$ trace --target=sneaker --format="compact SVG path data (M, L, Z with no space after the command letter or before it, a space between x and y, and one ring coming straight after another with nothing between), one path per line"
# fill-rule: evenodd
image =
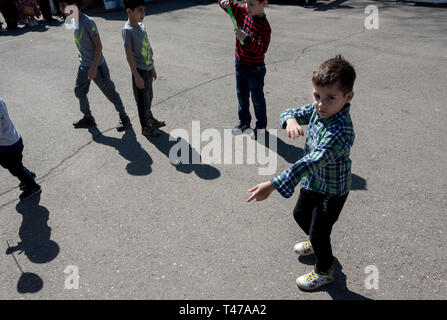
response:
M265 137L266 129L264 128L257 128L255 127L250 134L251 139L253 140L257 140L259 136L260 136L264 135Z
M19 185L19 189L23 191L26 187L24 183L20 183ZM35 173L30 171L30 173L34 180L36 178L36 174Z
M119 132L121 132L125 130L131 126L131 124L130 120L128 116L125 117L120 119L117 126L116 130Z
M91 117L84 117L77 122L74 122L73 124L74 128L86 128L90 126L94 126L96 125L95 120L93 116L89 116Z
M294 248L293 248L296 253L301 256L306 256L314 253L312 247L311 243L310 241L306 241L304 242L300 242L295 245Z
M161 131L157 128L153 127L143 127L142 130L142 135L146 136L147 137L159 137L161 135Z
M317 273L315 269L312 272L299 277L296 279L296 283L299 288L303 290L314 290L328 284L333 282L334 280L334 270L332 266L327 274L321 273Z
M41 189L40 185L37 185L37 184L33 187L23 189L25 190L19 195L20 200L25 200L32 197L33 196L37 194L41 193Z
M155 127L158 128L166 126L165 122L164 121L160 121L154 118L150 119L149 118L148 124L149 122L149 126Z
M246 130L250 128L250 126L245 124L241 124L240 121L232 130L232 134L234 135L238 135L243 133Z

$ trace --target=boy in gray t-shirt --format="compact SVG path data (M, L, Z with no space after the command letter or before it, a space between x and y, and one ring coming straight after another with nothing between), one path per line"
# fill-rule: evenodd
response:
M91 80L93 80L110 102L114 104L116 110L119 114L120 119L117 127L117 131L123 131L131 125L130 120L125 110L121 99L115 88L114 84L111 80L109 70L102 52L102 46L97 26L93 20L89 17L81 12L81 6L82 0L61 0L59 3L61 11L65 13L65 8L70 5L77 7L78 13L72 12L77 20L77 28L73 29L75 41L78 51L78 56L80 63L76 79L74 92L80 103L80 109L84 116L83 118L73 124L75 128L85 128L91 126L96 125L94 117L92 116L87 95L90 85Z
M153 97L152 82L158 77L154 65L153 54L151 46L148 39L144 24L142 24L145 14L145 7L144 0L123 0L123 5L128 16L128 20L125 25L122 31L123 41L125 49L126 57L132 72L132 77L133 91L138 109L138 112L143 135L148 136L157 137L161 134L158 128L165 126L165 122L155 119L151 111L151 106Z

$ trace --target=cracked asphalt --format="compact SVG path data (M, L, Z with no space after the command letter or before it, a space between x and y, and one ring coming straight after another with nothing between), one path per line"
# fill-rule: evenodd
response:
M88 12L98 26L111 76L132 119L133 129L123 134L115 131L118 117L113 107L92 83L89 99L98 126L89 130L74 130L71 123L81 117L73 88L78 63L72 34L61 25L0 35L0 95L5 99L9 112L25 143L24 164L37 174L43 190L41 196L19 203L18 181L5 170L0 170L0 275L0 299L416 299L446 299L446 190L446 107L445 72L447 68L447 8L403 3L367 1L321 1L317 10L307 10L296 4L270 4L266 10L273 31L271 44L266 58L267 72L265 89L270 130L278 129L277 173L287 168L302 154L304 139L293 142L279 128L279 114L288 107L305 105L311 101L311 72L323 61L340 53L356 66L357 78L351 113L356 131L356 141L351 153L353 162L353 189L332 235L336 274L336 283L316 292L306 293L297 289L294 279L312 269L312 259L297 259L292 250L294 242L306 239L291 215L298 193L287 201L275 192L266 202L245 204L249 188L270 178L259 175L257 164L210 164L172 165L168 153L175 143L173 129L183 129L192 134L192 121L200 121L201 130L216 129L220 132L233 126L237 120L234 72L234 41L231 22L215 3L171 0L148 4L145 22L153 49L159 78L154 84L154 115L168 123L159 139L148 139L141 135L131 85L131 75L122 45L121 31L126 19L123 12L104 13ZM367 30L364 26L366 5L376 5L379 10L379 30ZM369 288L370 272L377 270L377 287ZM78 287L74 289L73 270L78 270ZM192 145L189 151L201 153Z

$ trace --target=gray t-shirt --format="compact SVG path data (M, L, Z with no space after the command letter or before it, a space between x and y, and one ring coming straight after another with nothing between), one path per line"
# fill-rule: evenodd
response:
M0 150L2 146L10 146L14 144L19 141L21 137L19 133L10 119L8 113L5 102L1 97L0 99Z
M135 60L137 69L150 70L154 68L153 52L147 36L146 30L144 24L140 23L138 27L133 26L127 22L122 30L122 34L124 46L128 46L132 48L132 55Z
M97 34L99 34L98 29L94 21L89 18L86 14L82 14L79 20L79 28L74 30L74 34L75 42L79 52L78 55L81 65L82 66L89 67L93 64L95 51L95 46L92 37ZM99 65L103 64L104 60L104 56L101 54Z

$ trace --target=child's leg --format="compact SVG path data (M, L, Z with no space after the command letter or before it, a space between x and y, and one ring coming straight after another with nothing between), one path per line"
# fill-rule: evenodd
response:
M103 93L108 99L114 105L116 110L119 114L122 119L126 117L127 115L120 96L116 90L113 82L110 77L109 69L105 61L102 65L98 66L97 75L94 81Z
M151 112L151 105L153 96L152 85L152 72L144 70L137 69L137 70L144 81L144 89L137 89L134 77L132 75L132 80L134 96L137 104L139 117L142 128L147 127L150 119L154 117Z
M312 217L313 211L316 205L316 204L312 196L312 192L305 189L301 189L296 205L293 211L294 218L297 223L305 233L306 235L310 235L310 228L312 221Z
M255 67L250 70L249 79L248 77L249 83L250 91L257 121L256 122L256 128L262 129L267 127L266 101L264 95L264 79L266 74L266 70L265 65Z
M328 272L329 268L333 265L333 258L330 240L330 235L334 224L337 220L347 198L348 194L341 196L330 196L314 193L318 203L313 212L312 221L310 228L310 240L316 259L316 269L318 273L323 272Z
M75 87L74 91L76 96L79 100L80 104L80 111L85 115L83 116L87 118L91 116L91 112L87 95L89 91L90 82L91 82L88 78L88 73L89 67L80 66L77 75L75 83Z
M23 146L18 149L14 151L10 152L2 152L0 156L0 165L6 169L8 169L11 174L19 179L22 184L27 188L33 188L37 185L29 170L24 167L22 163L23 155L22 156Z
M250 126L251 120L251 115L249 109L249 96L250 92L249 87L248 80L246 77L244 68L240 65L238 61L236 61L236 87L238 102L238 113L239 119L242 125Z

